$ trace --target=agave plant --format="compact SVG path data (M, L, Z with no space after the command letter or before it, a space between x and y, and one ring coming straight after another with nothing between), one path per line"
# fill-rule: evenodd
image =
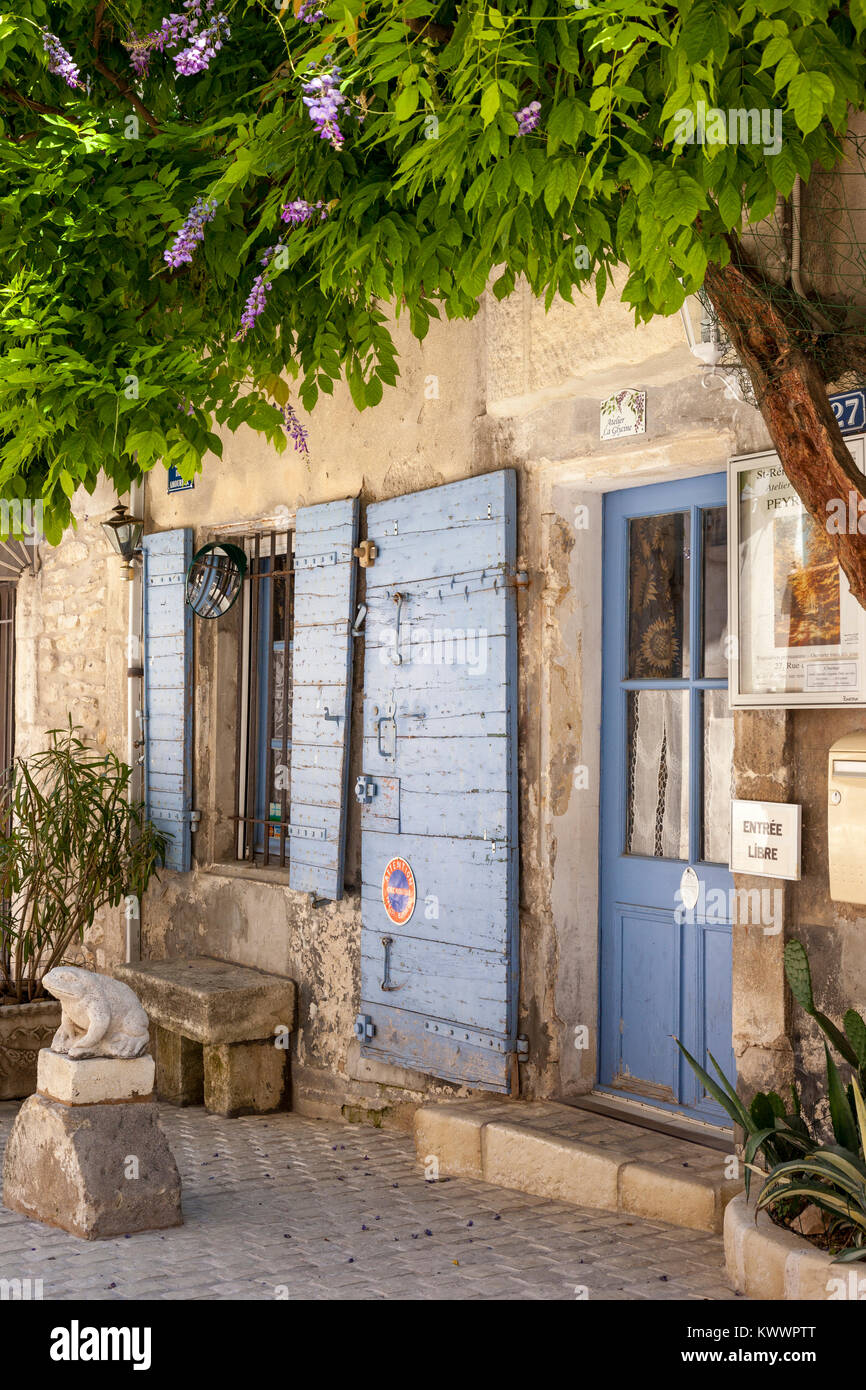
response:
M801 1114L797 1089L792 1085L793 1110L787 1111L781 1097L774 1091L757 1093L747 1108L711 1053L707 1054L720 1079L718 1084L676 1038L679 1048L707 1091L726 1112L734 1124L742 1128L745 1136L744 1153L746 1192L748 1196L752 1171L764 1172L755 1165L757 1154L762 1154L769 1168L773 1168L800 1155L809 1153L818 1147Z
M805 1156L777 1164L768 1175L757 1202L757 1209L772 1209L793 1199L806 1200L830 1217L829 1233L853 1238L853 1245L836 1256L838 1261L845 1262L866 1259L866 1118L866 1107L859 1085L854 1081L852 1088L856 1122L853 1148L840 1145L824 1145Z

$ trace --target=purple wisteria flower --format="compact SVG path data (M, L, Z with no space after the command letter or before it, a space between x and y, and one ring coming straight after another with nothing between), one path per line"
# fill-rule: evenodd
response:
M308 455L307 432L297 416L291 404L287 404L281 409L285 426L287 432L294 443L295 450L304 454Z
M344 136L339 127L340 108L346 100L339 87L340 67L334 66L310 77L302 86L304 104L308 107L310 116L320 137L328 141L337 151L343 148Z
M70 88L83 88L84 84L81 79L80 71L69 53L61 44L58 38L47 30L42 30L44 51L48 54L48 70L53 74L61 76Z
M319 7L319 0L304 0L297 13L297 19L311 25L320 22L324 17L324 9Z
M326 220L328 213L327 209L321 199L314 204L302 199L298 199L284 205L281 211L281 217L283 221L294 226L301 225L312 219L318 211L321 220Z
M234 341L243 341L248 333L254 326L257 319L265 309L267 297L273 282L272 276L268 276L267 271L273 257L283 247L279 243L266 249L260 260L260 264L263 268L261 273L255 277L241 319L241 325L234 337Z
M183 13L172 13L164 19L159 29L141 37L133 32L125 45L130 52L131 64L137 76L147 77L152 53L169 51L185 45L173 58L178 75L191 76L207 69L210 61L230 35L227 16L222 12L214 13L215 0L184 0Z
M206 223L213 220L218 204L212 200L206 201L199 197L192 206L173 243L164 253L164 259L172 269L177 269L183 264L191 263L193 253L197 245L203 240Z
M525 107L515 112L514 116L518 123L518 135L524 135L530 133L536 129L540 121L541 104L538 100L534 100Z

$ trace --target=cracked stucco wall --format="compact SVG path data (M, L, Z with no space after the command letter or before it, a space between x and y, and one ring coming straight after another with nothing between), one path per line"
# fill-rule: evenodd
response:
M598 310L592 297L545 312L523 287L502 304L491 300L474 323L434 324L421 346L398 324L402 379L376 410L358 415L344 390L322 400L310 422L310 457L276 452L246 430L225 437L224 458L209 460L193 491L168 496L163 470L154 471L145 492L149 530L193 525L197 545L211 537L210 527L358 493L365 504L498 468L518 469L519 561L532 582L519 596L520 1026L532 1049L520 1075L524 1095L570 1098L591 1089L595 1075L598 957L598 839L602 527L604 491L723 470L730 456L768 447L758 413L727 398L716 384L704 390L677 316L635 329L629 311L610 299ZM346 897L319 910L281 881L279 871L224 863L228 843L224 810L233 761L235 630L228 622L195 625L195 799L203 819L194 843L198 866L187 876L164 874L143 905L143 956L206 953L292 977L299 988L299 1024L292 1058L296 1105L315 1113L345 1113L403 1125L422 1096L455 1091L423 1075L361 1059L351 1031L360 989L359 808L350 800ZM19 588L19 741L30 746L69 709L100 744L124 751L126 590L97 526L114 501L107 495L81 501L80 531L45 558L42 575ZM735 717L738 794L804 800L804 881L786 896L792 924L802 931L827 989L827 1008L838 1011L863 991L866 967L859 914L827 904L822 822L827 739L866 722L853 711L831 716L749 711ZM781 942L744 933L734 940L734 1036L744 1086L778 1083L794 1068L792 1042L817 1066L815 1039L790 1013L783 982ZM599 401L624 385L648 390L646 435L603 444L599 438ZM89 957L99 968L122 957L120 913L94 926ZM361 649L356 653L351 779L360 771Z

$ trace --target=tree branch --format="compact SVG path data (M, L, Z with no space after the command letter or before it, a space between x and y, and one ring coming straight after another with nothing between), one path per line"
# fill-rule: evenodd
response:
M428 20L420 18L404 18L403 23L415 34L441 42L448 42L453 35L453 28L440 25Z
M29 111L41 114L51 114L58 115L74 123L79 124L75 117L61 108L36 101L24 95L11 86L4 85L0 87L0 96L5 96Z
M94 30L92 45L94 50L98 55L101 38L102 26L104 13L106 6L106 0L99 0L95 11Z
M862 534L830 529L828 522L843 502L847 513L850 492L859 500L863 497L864 479L856 467L830 405L825 382L815 362L804 351L798 334L776 299L752 271L738 242L732 241L732 259L725 267L709 263L704 286L722 325L754 385L760 408L783 469L819 529L829 540L859 604L866 608L866 540Z
M95 68L114 86L121 96L128 98L134 107L139 113L154 133L159 134L160 127L150 111L146 108L130 85L116 74L95 54L92 61Z

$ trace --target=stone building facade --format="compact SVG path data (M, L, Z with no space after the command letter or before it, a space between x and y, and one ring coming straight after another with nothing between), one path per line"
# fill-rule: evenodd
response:
M600 789L602 779L604 510L605 498L623 490L725 474L731 458L772 449L758 410L704 379L677 316L635 329L630 312L609 295L599 310L591 297L545 311L523 288L501 304L489 297L473 323L434 324L421 346L398 323L401 381L375 411L358 415L344 390L320 402L309 422L309 454L275 452L245 429L224 437L223 459L210 458L192 490L168 494L165 472L154 469L144 487L146 532L193 527L195 549L234 528L264 526L279 512L358 495L362 510L376 502L503 469L516 470L518 502L517 568L529 577L518 595L519 927L519 1030L529 1047L519 1066L521 1095L574 1101L598 1084ZM200 812L190 873L163 872L141 905L142 959L208 955L292 979L300 1001L290 1057L293 1104L302 1111L403 1124L424 1096L458 1091L455 1082L366 1058L352 1028L359 1004L361 917L361 807L349 798L344 896L314 907L279 868L236 862L226 813L233 762L237 654L231 625L194 623L193 802ZM754 800L797 802L803 806L802 879L782 885L785 931L772 934L733 922L730 1042L741 1087L780 1086L795 1076L813 1091L824 1062L808 1020L792 1012L781 961L785 938L796 933L808 946L823 1007L835 1018L866 999L865 907L829 899L826 831L827 751L841 734L866 729L866 708L832 710L753 709L733 714L733 795ZM97 745L122 752L126 741L126 587L98 526L116 500L107 493L76 499L79 528L19 582L16 701L18 753L26 753L70 713ZM646 432L609 440L600 439L600 403L625 387L646 391ZM125 922L117 911L101 914L85 945L86 960L108 970L124 959ZM362 771L363 662L355 661L349 785ZM625 1087L620 1103L650 1115L661 1093ZM676 1118L680 1107L661 1096L664 1115ZM737 877L737 888L768 883Z

